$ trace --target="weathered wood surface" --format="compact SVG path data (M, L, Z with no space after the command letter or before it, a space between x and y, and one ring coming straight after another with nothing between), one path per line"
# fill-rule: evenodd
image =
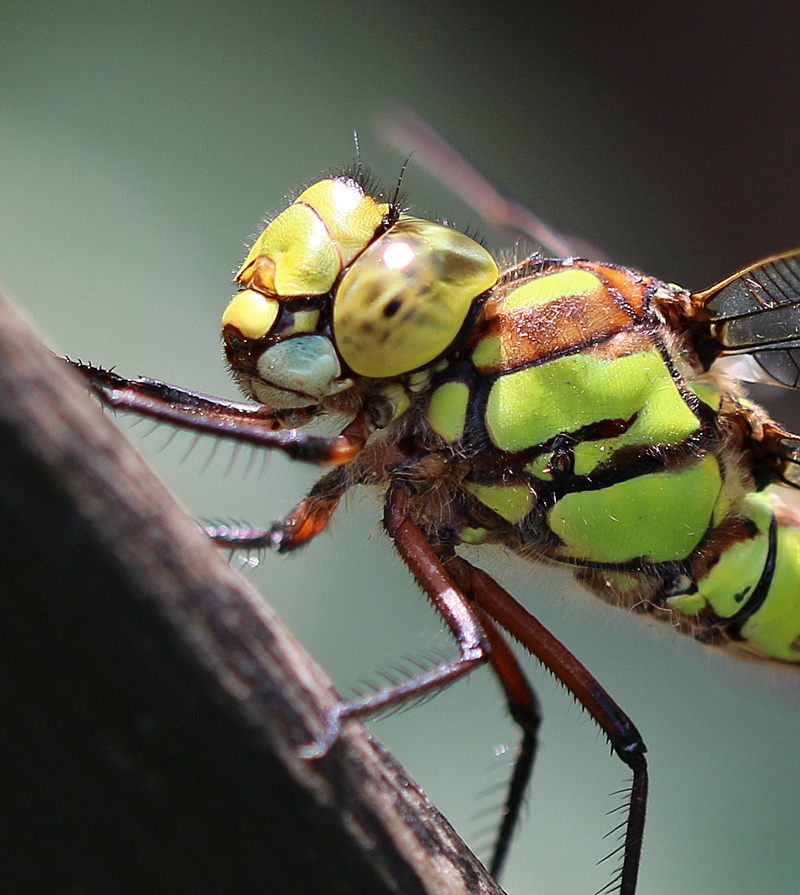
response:
M0 877L4 893L251 893L497 893L501 892L396 762L373 743L359 721L346 722L341 738L322 760L302 761L297 748L321 733L325 708L335 699L330 683L283 627L260 595L219 555L86 392L4 300L0 299L0 812Z

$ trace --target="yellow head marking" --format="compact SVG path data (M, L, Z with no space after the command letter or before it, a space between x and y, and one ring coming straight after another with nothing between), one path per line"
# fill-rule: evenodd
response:
M233 296L222 317L222 326L233 325L248 339L259 339L263 337L269 332L278 316L279 306L277 301L251 289L246 289Z
M335 178L317 182L302 193L295 202L275 218L258 237L236 277L236 281L277 296L321 295L329 292L340 273L369 243L382 223L389 206L376 203L355 181L345 178Z

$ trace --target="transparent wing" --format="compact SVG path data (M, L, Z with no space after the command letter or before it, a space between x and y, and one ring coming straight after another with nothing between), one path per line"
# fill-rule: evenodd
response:
M479 170L437 132L407 107L398 104L380 117L379 130L388 143L409 156L466 203L476 210L487 223L501 230L530 237L552 256L573 256L600 259L604 254L588 241L556 230L540 217L512 198L499 186Z
M721 355L750 354L772 381L794 388L800 388L800 248L766 259L737 272L709 289L691 296L699 318L708 322Z
M705 291L692 294L691 301L694 318L706 327L711 343L710 357L728 357L726 371L743 379L800 388L800 247L768 258L738 271ZM771 420L764 420L759 424L760 433L752 446L754 466L765 474L767 481L779 481L800 488L800 437Z

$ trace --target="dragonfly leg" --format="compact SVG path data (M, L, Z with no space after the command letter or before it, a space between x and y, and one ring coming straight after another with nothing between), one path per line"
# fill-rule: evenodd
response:
M329 716L326 733L321 740L302 749L305 758L320 758L335 742L342 718L368 715L389 706L397 705L448 685L487 661L489 657L489 640L468 598L464 595L448 573L423 532L410 516L408 510L408 493L404 484L398 483L391 487L385 510L384 524L400 555L451 631L459 646L459 656L454 660L442 663L407 680L359 697L341 701L335 705Z
M389 706L398 704L449 684L488 660L501 684L512 716L523 730L522 742L516 760L490 869L494 877L499 875L519 818L524 794L531 774L540 719L537 699L515 656L489 615L473 602L464 584L470 584L459 565L454 566L455 573L451 577L449 561L443 562L408 512L408 494L403 484L399 483L392 487L386 507L385 526L400 555L447 624L458 643L460 654L456 660L443 663L405 681L355 699L342 701L335 706L323 741L305 749L303 754L310 758L321 756L334 743L342 718L366 715Z
M617 887L621 895L635 895L646 811L648 776L645 754L646 748L636 727L587 669L548 631L490 576L458 556L447 563L457 582L469 582L469 589L479 607L514 637L554 674L583 706L608 737L613 750L632 772L632 780L627 818L624 823L625 837L622 846L622 864L618 876L600 891L606 892Z
M403 483L392 485L386 505L384 524L400 555L451 631L459 646L459 657L450 662L442 663L406 681L340 704L339 717L368 714L389 705L394 705L451 683L489 659L489 642L468 598L464 595L447 571L423 532L410 516L408 509L408 493Z
M476 603L473 608L480 621L490 646L489 662L504 692L509 712L522 731L522 735L508 788L489 870L493 877L499 878L509 851L510 845L520 819L520 814L533 769L541 720L539 703L534 690L509 644L488 614ZM471 577L469 573L472 567L456 556L446 561L445 566L465 593L472 598Z
M350 483L343 467L337 467L319 480L304 500L290 513L267 528L257 528L244 525L205 526L205 531L217 545L233 549L254 550L271 549L279 553L287 553L305 545L325 528Z
M291 458L322 466L338 466L348 463L358 455L376 426L361 413L338 435L330 437L315 436L287 426L287 413L258 405L225 401L146 378L128 380L112 372L81 363L69 361L70 366L86 379L95 393L106 406L203 434L208 434L262 448L279 450ZM291 410L291 426L298 426L315 416L310 410Z

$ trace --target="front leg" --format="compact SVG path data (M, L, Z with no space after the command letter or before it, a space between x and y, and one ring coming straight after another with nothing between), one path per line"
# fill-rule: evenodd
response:
M205 531L218 546L226 546L233 550L254 550L271 549L279 553L287 553L303 546L325 529L332 515L350 484L344 467L337 467L319 480L308 494L293 511L267 528L256 528L243 525L206 526Z
M292 410L289 414L260 405L226 401L147 378L126 379L113 372L78 362L67 361L86 380L105 406L203 434L208 434L263 448L279 450L291 458L322 466L341 466L353 460L361 451L375 427L362 412L338 435L329 437L314 436L287 426L303 425L314 416L308 409Z

